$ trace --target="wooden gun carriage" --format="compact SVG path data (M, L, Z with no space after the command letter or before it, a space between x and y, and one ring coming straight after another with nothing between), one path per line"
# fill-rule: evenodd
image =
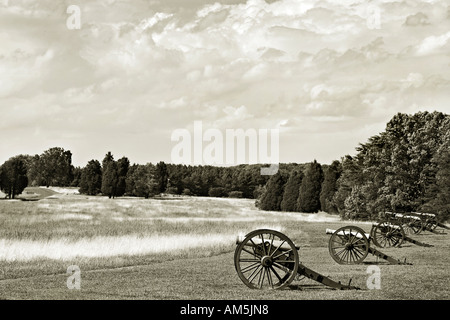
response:
M434 233L443 233L436 231L437 227L445 229L450 229L448 226L439 222L435 214L428 213L412 212L405 213L385 212L385 218L391 221L395 221L397 224L401 224L406 234L419 234L423 231L428 231Z
M336 230L326 229L326 233L331 235L328 246L331 257L339 264L358 264L362 263L369 253L377 257L385 260L392 264L410 264L405 261L401 261L391 257L374 248L369 244L373 239L371 235L367 233L361 228L354 226L345 226Z
M437 231L437 227L439 227L445 229L450 229L449 227L444 224L439 222L436 215L434 214L429 213L411 212L410 214L414 216L416 216L420 218L422 222L422 230L427 231L434 233L442 233L444 232L439 232Z
M238 238L236 242L237 246L235 250L234 259L235 268L239 277L246 286L253 289L279 289L284 288L290 284L296 277L303 276L332 288L343 290L356 289L360 289L350 285L351 279L348 285L343 284L312 270L299 262L299 252L300 247L295 245L287 236L280 232L268 229L259 229L249 233L242 239Z
M385 221L378 222L372 225L372 227L369 236L372 241L376 246L384 248L389 247L400 247L405 241L413 244L425 247L431 247L433 246L413 239L407 235L402 225L397 222L388 220L383 220Z

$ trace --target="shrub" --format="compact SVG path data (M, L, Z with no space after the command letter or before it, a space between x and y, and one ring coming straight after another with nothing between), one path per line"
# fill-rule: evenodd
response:
M208 195L211 197L221 197L225 196L225 188L221 187L213 187L209 189Z
M178 194L178 188L176 187L169 187L166 189L166 193L169 194Z
M243 192L239 191L230 191L228 195L229 198L242 198L243 196Z

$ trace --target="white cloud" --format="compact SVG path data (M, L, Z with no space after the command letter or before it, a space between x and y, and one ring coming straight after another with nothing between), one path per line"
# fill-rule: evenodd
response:
M422 74L420 73L409 73L406 79L402 80L402 88L416 87L416 88L420 86L424 83L424 79Z
M369 134L398 112L427 108L449 112L450 84L448 59L450 20L442 15L448 9L439 1L424 3L418 0L403 2L377 1L381 14L381 28L375 29L367 28L368 2L361 0L306 1L283 0L268 2L258 0L242 1L217 1L200 2L170 1L155 2L150 6L145 2L110 1L81 3L83 29L70 31L66 29L64 3L58 4L56 11L54 1L35 2L31 7L20 1L9 2L9 7L0 7L0 68L0 134L8 144L2 150L16 150L20 144L40 145L39 139L48 141L54 136L64 136L83 151L71 150L85 154L104 148L128 150L132 161L153 157L153 161L170 158L170 132L175 128L189 127L195 119L220 128L248 127L261 128L283 127L281 139L287 147L299 140L322 139L329 142L340 132L339 143L349 146L368 137L354 137L355 133ZM284 154L286 161L312 160L310 155L290 147ZM347 152L329 144L330 153L326 156L321 150L321 162L335 159ZM12 128L15 133L39 133L32 139L8 139ZM146 151L125 140L146 144ZM96 136L87 143L86 136Z
M450 31L446 33L438 36L434 36L434 35L427 37L417 46L417 54L419 55L432 54L436 52L448 44L450 37Z
M159 22L167 19L173 16L173 14L170 14L162 12L157 12L157 13L152 16L152 17L142 20L139 24L137 29L141 32L142 32L150 28L151 28Z
M197 11L197 17L202 18L206 17L207 16L212 13L216 13L223 9L225 6L219 3L220 2L215 2L215 3L211 5L207 5L201 9Z

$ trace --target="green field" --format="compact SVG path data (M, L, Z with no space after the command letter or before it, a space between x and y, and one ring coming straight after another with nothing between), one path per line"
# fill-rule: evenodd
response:
M328 252L328 236L324 230L351 224L359 226L368 232L371 226L371 222L348 222L324 213L308 214L261 211L255 208L253 200L191 197L153 199L92 197L67 193L48 192L43 199L36 201L0 200L0 298L5 299L184 299L232 300L263 299L269 300L342 299L424 299L446 300L450 298L450 234L434 234L426 232L410 237L435 246L428 248L406 243L400 248L379 249L400 260L406 259L414 265L391 265L369 254L364 264L348 266L336 264ZM306 279L295 281L285 290L258 291L247 288L236 275L233 259L236 237L260 228L280 230L301 247L299 253L300 261L311 269L345 283L352 279L352 284L364 290L337 291ZM373 263L380 268L381 289L368 290L366 283L369 275L366 270ZM67 288L68 266L77 265L81 272L80 290Z

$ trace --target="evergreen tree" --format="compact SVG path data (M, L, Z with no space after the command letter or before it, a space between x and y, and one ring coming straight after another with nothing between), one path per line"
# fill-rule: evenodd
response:
M319 211L321 207L320 204L320 199L321 185L323 181L323 171L321 166L315 159L307 169L304 177L301 184L297 201L297 207L298 211L302 212L311 213L315 213Z
M239 172L238 179L237 184L238 182L239 188L235 190L237 190L242 192L242 196L245 198L251 198L253 197L253 193L255 186L253 182L253 178L252 173L249 168L245 167L243 167Z
M102 167L103 169L106 168L107 163L111 161L114 161L114 157L110 151L105 155L105 156L103 160L102 161Z
M103 161L104 165L102 169L102 185L101 189L102 193L110 198L115 198L117 190L118 177L117 162L112 159L110 159L106 161Z
M182 181L183 177L186 167L186 165L180 165L182 164L174 165L169 164L168 167L168 176L167 189L169 189L170 193L179 194L181 194L183 190L183 183Z
M283 197L280 207L282 211L297 211L297 201L299 194L300 187L304 176L303 172L297 170L293 170L290 174L285 186L284 190Z
M265 185L257 185L253 193L253 198L256 199L257 203L256 201L257 205L255 206L259 207L259 205L258 204L262 196L265 192L266 188L265 189Z
M168 171L167 166L163 161L161 161L156 164L156 167L155 178L158 185L157 189L159 193L164 193L166 190L168 182L169 175Z
M80 193L90 195L96 195L101 193L102 181L102 168L100 162L97 160L90 160L86 166L82 170L80 181L79 190Z
M130 163L127 157L123 157L117 161L117 176L118 178L116 192L116 196L122 196L125 194L126 190L126 178L130 165Z
M324 171L324 179L322 185L320 194L320 198L321 210L328 213L333 214L338 213L338 209L333 202L333 197L337 190L337 181L339 178L342 171L341 163L336 160L329 166Z
M224 191L227 195L231 190L232 192L232 169L230 168L224 168L224 170L220 178L221 183L220 183L223 187L224 189Z
M281 204L283 197L284 187L287 179L285 174L279 170L277 173L271 176L266 185L266 189L259 202L258 201L259 208L263 210L274 211L281 211Z

